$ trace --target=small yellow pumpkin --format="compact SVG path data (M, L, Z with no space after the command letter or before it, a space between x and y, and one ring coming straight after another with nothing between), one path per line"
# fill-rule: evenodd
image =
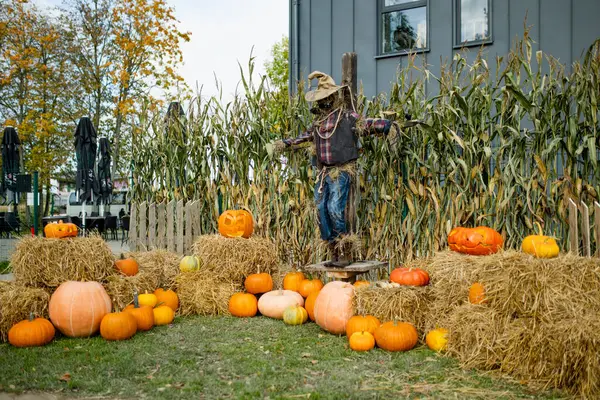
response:
M198 257L194 256L184 256L180 262L179 266L180 272L189 272L196 271L200 269L200 261Z
M363 331L361 332L354 332L349 338L349 345L352 350L357 351L368 351L374 348L375 344L375 337L369 332Z
M157 326L170 324L174 319L175 313L172 308L166 305L162 305L153 309L154 317L154 324Z
M138 297L140 307L141 306L149 306L153 308L157 305L158 301L158 297L154 294L150 294L146 292L145 294L140 294Z
M553 258L558 256L559 252L559 247L554 238L544 235L541 225L537 222L535 222L538 228L539 235L530 235L524 238L522 245L522 251L538 258Z
M304 307L297 305L293 305L285 309L283 315L283 320L285 324L290 325L301 325L306 322L308 318L308 314Z
M447 339L448 334L448 330L444 328L438 328L429 332L426 336L426 343L429 348L435 351L441 351L446 350L447 346L448 338Z

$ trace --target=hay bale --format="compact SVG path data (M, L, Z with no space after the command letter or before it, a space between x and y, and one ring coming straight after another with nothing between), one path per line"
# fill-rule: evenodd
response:
M449 315L439 320L439 326L449 330L447 354L456 357L464 368L477 368L486 370L499 369L504 356L504 344L500 339L511 319L503 316L495 310L481 305L464 304L455 308Z
M226 238L220 235L203 235L198 238L193 246L193 253L201 259L203 271L215 278L220 282L227 282L236 285L243 284L245 277L253 273L262 272L273 274L279 270L280 261L277 254L277 248L273 242L265 238L254 236L248 239L240 238Z
M423 334L425 328L427 312L431 301L431 288L425 287L377 288L372 286L361 287L356 290L353 301L353 306L355 314L362 315L372 315L378 318L382 322L394 320L409 322L413 324L419 332Z
M10 263L17 283L27 286L56 288L62 283L69 280L82 281L105 281L107 277L114 273L113 266L114 258L110 249L101 237L95 237L64 239L49 239L38 237L25 237L19 241L11 258Z
M502 348L504 355L501 365L501 371L521 379L533 386L545 389L552 387L566 390L579 397L588 398L600 398L600 335L600 317L592 312L584 317L570 318L558 321L538 321L534 319L517 319L507 326L499 340L498 346Z
M230 315L228 307L230 297L235 293L243 290L243 285L237 284L230 282L223 282L204 271L196 271L198 272L185 273L178 275L176 279L180 304L180 315L202 315L206 316L223 315Z
M133 302L133 293L136 289L140 294L146 292L153 293L155 289L159 287L159 276L149 271L141 271L134 276L125 276L121 274L117 274L109 276L104 286L108 294L112 301L114 309L121 310Z
M485 286L488 306L507 316L530 318L543 317L547 319L557 320L584 313L590 309L600 309L600 259L579 257L569 254L547 260L535 258L524 253L513 251L507 251L484 257L463 255L453 252L437 253L428 267L434 292L434 305L431 309L442 315L449 313L456 307L468 301L468 289L473 282L480 282Z
M13 282L8 282L0 281L0 341L7 341L8 337L8 332L15 323L28 318L31 312L34 316L48 318L48 305L51 293L47 290L38 288L26 287Z
M136 252L128 253L127 256L134 259L138 262L140 272L146 272L154 275L157 279L157 284L155 288L160 287L166 289L172 289L175 285L175 278L179 272L179 264L182 257L167 250L159 249L144 252Z

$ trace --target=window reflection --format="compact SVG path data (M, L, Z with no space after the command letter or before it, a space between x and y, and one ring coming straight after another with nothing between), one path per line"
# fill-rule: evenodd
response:
M490 39L489 30L489 9L488 0L460 0L460 42L462 43L476 41L484 41Z
M385 0L384 6L392 6L409 3L419 1L421 0Z
M426 7L421 7L406 10L390 12L382 14L382 53L390 53L415 49L422 49L427 47L427 42Z

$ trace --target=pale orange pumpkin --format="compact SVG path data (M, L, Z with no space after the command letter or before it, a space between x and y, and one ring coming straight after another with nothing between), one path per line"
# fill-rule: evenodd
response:
M244 284L247 292L253 294L259 294L268 292L273 289L273 281L271 275L267 273L250 274L245 280Z
M248 293L236 293L231 296L229 303L229 311L233 316L240 317L254 317L256 314L258 305L256 297L252 294Z
M177 311L179 304L179 299L177 294L172 290L165 290L161 288L155 290L153 294L156 296L157 302L156 304L166 305L173 309L173 311Z
M381 325L380 321L375 317L370 315L364 316L359 316L355 315L349 319L346 328L346 333L347 337L351 337L353 333L358 332L368 332L374 334L375 330Z
M33 313L30 313L29 319L17 323L11 327L8 333L8 340L11 345L18 347L26 347L41 346L51 342L55 335L55 329L51 322L44 318L34 318Z
M111 312L112 304L110 298L101 284L97 282L85 282L67 281L60 285L52 295L49 304L49 313L50 319L56 328L65 335L71 337L88 337L93 335L98 332L103 317L107 314Z
M290 272L285 275L283 283L283 289L288 290L299 292L300 284L305 278L304 274L299 271L294 272Z
M252 216L247 210L225 210L220 216L218 220L218 230L221 235L228 238L234 238L238 237L249 238L253 232L253 221Z
M334 281L325 285L320 292L315 302L314 312L316 323L323 329L334 334L345 334L347 323L353 315L352 301L354 293L354 286L350 283L339 281Z
M277 319L283 319L283 314L286 308L293 305L304 306L304 300L301 295L296 292L288 290L275 290L266 293L261 296L258 302L258 308L262 315Z
M100 331L102 337L107 340L125 340L131 338L137 331L137 322L132 314L125 312L117 312L115 313L110 313L104 316L101 322Z
M308 280L310 279L305 279L300 282L300 283L298 292L305 298L306 298L313 292L318 292L323 288L323 284L321 280L320 279L316 279Z
M314 305L320 291L318 292L314 292L312 293L306 298L305 303L305 308L311 321L315 321L314 310Z

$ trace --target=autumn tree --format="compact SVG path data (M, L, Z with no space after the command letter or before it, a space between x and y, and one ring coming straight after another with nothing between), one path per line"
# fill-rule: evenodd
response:
M123 125L127 116L131 114L136 106L136 101L141 98L150 97L150 87L166 90L178 85L185 86L183 79L176 71L178 64L184 61L179 44L190 40L190 33L179 31L173 8L167 5L166 0L119 0L112 13L112 20L115 46L114 67L111 71L112 80L115 87L115 127L113 139L113 176L119 167Z
M287 36L284 36L281 40L273 45L271 49L271 58L265 62L266 75L271 83L276 89L287 93L288 89L289 75L289 40Z

